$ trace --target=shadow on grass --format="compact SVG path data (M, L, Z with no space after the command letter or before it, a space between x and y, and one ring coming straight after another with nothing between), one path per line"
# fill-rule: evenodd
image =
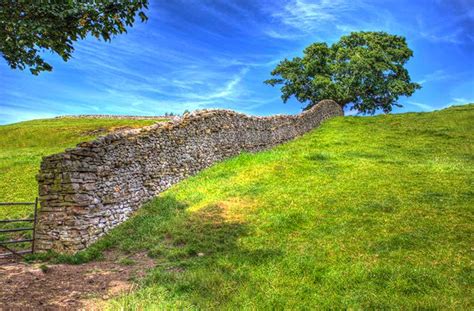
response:
M238 237L246 234L245 224L237 219L232 219L225 210L225 206L217 204L206 206L196 211L188 211L188 205L177 200L171 195L157 197L143 206L132 218L115 228L86 250L73 255L65 255L52 253L40 254L30 259L49 260L60 263L78 264L93 260L100 259L103 251L111 249L120 250L126 253L146 250L150 257L164 257L178 259L182 259L192 256L196 256L200 251L210 254L227 250L235 246L235 242Z
M150 256L156 260L156 266L149 274L142 284L141 291L159 288L164 289L171 295L194 305L213 307L225 305L236 292L237 288L248 281L248 270L272 261L281 256L281 252L273 249L247 249L240 244L240 239L252 233L243 216L233 211L229 205L222 202L208 205L196 210L189 210L187 206L172 196L168 195L155 199L144 207L135 217L113 232L108 241L98 243L107 243L109 248L115 247L127 252L146 250ZM125 301L135 307L139 302L140 290Z
M144 289L156 286L164 289L174 296L181 297L192 304L207 305L227 302L235 292L235 288L246 281L248 269L270 262L282 256L280 251L272 249L247 249L239 244L239 240L251 233L243 217L230 210L228 204L218 203L205 206L198 210L190 211L187 205L170 195L165 195L154 199L143 207L129 220L119 226L86 250L72 256L54 254L44 255L43 259L47 259L51 262L77 264L102 258L105 251L113 250L128 254L145 251L155 260L156 266L141 283ZM246 266L243 270L237 267Z

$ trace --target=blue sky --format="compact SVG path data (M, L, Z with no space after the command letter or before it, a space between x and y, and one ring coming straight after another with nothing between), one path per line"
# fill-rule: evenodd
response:
M423 88L409 98L401 98L402 107L394 112L427 111L474 101L474 0L290 0L284 1L230 0L195 1L191 0L151 1L148 23L138 23L125 34L116 37L109 43L90 38L76 43L73 58L66 63L55 55L44 54L54 68L53 72L33 76L27 71L15 71L10 69L2 58L0 62L0 124L67 114L111 114L160 115L166 112L182 113L185 109L224 108L259 115L295 113L301 110L302 104L293 100L283 105L278 90L262 83L281 59L301 55L303 48L315 41L335 42L342 35L361 30L384 31L405 36L415 55L408 65L412 79L422 84Z

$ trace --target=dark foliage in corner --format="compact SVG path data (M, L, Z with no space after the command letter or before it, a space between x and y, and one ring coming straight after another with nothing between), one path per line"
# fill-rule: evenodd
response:
M53 67L41 57L40 52L46 50L57 54L65 61L69 60L74 50L73 43L79 39L83 39L90 35L109 42L114 35L126 32L126 27L133 25L137 16L143 21L148 20L143 10L148 8L148 0L110 1L78 1L74 0L57 2L35 1L13 1L0 1L0 51L11 68L23 70L28 67L32 73L36 75L42 71L51 71Z

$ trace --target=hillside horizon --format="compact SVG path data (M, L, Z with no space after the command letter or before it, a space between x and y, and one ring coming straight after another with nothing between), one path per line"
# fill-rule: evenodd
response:
M115 118L117 117L125 119L130 118L135 118L156 119L174 117L179 117L181 114L174 114L174 112L172 116L163 114L164 115L157 115L149 114L139 115L117 114L81 114L57 115L45 118L37 118L20 121L12 123L6 123L4 124L0 123L0 126L9 125L27 122L32 121L36 121L52 119L58 119L65 118L63 119L78 118L94 118L101 118L105 119L110 118ZM389 114L423 113L426 112L433 112L455 107L470 105L474 104L474 103L470 102L464 103L452 104L428 111L416 111L396 112L392 112ZM344 116L351 116L368 117L373 116L366 114L359 114L355 111L346 111ZM215 107L211 107L204 110L230 110L228 109ZM234 110L234 111L245 114L252 115L238 110ZM381 111L373 115L382 115L384 114ZM270 116L274 114L269 115L254 115L257 116ZM293 113L294 114L302 113L301 111Z
M336 117L297 139L263 152L245 153L217 164L177 184L142 207L131 218L84 251L72 256L50 253L36 255L29 260L39 260L50 283L32 282L28 279L29 270L15 274L16 278L40 295L38 299L15 294L15 282L2 283L10 277L0 278L6 294L0 297L2 303L13 306L55 306L73 289L79 298L61 302L76 308L86 303L100 309L195 308L236 308L244 304L255 309L265 309L277 306L284 308L455 308L468 309L472 305L470 267L471 226L473 197L471 188L474 165L472 155L474 104L448 108L435 112L380 115L371 117ZM0 200L31 200L36 190L35 175L42 156L60 151L76 143L124 126L147 126L154 120L54 119L0 127ZM123 286L131 286L131 281L123 278L140 272L140 285L129 292L84 301L92 292L106 294L86 278L90 269L104 272L93 277L98 283L119 280ZM17 210L0 216L28 217L28 211ZM68 282L61 289L53 288L56 279Z

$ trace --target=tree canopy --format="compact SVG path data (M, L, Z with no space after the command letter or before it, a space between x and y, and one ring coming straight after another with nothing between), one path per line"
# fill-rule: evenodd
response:
M264 81L271 86L281 85L282 100L286 102L293 96L299 101L306 104L305 110L324 99L333 99L343 107L351 103L351 108L363 113L374 114L378 109L386 113L392 111L393 106L402 106L397 102L400 96L410 96L422 86L412 82L405 66L408 60L413 56L413 52L408 46L404 37L393 35L383 32L354 32L349 35L341 37L339 41L329 46L325 43L313 43L305 49L303 57L296 57L291 60L286 59L280 62L271 73L275 78Z
M0 51L11 68L21 70L28 68L35 75L42 71L51 71L53 67L41 57L40 51L48 50L59 55L65 61L69 60L74 50L73 42L90 35L109 42L114 35L126 32L126 26L133 26L137 13L142 22L148 20L143 10L148 8L148 0L108 1L79 1L75 0L63 1L16 1L8 0L0 2Z

